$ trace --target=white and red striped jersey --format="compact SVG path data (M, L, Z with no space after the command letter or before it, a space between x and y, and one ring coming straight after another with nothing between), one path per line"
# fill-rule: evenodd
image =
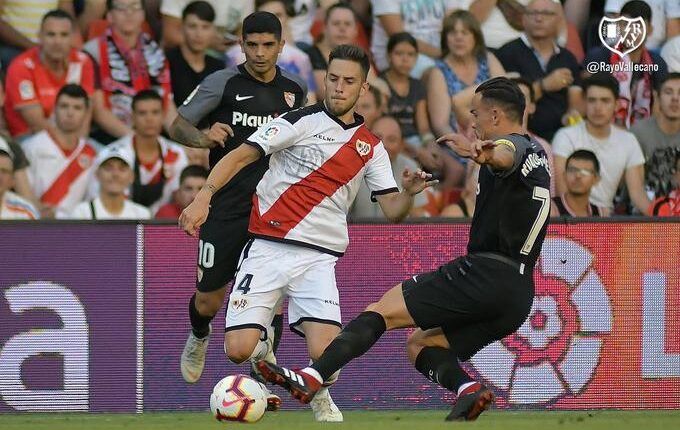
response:
M345 124L325 109L323 102L315 105L288 112L261 127L249 137L247 143L257 147L265 156L271 154L269 169L257 186L250 220L249 231L256 236L265 239L288 242L320 250L338 256L343 254L349 242L346 222L347 214L357 194L361 181L365 181L373 196L398 191L388 155L381 141L366 128L361 117L355 114L355 123Z
M44 205L56 208L56 212L68 213L79 203L85 199L89 183L93 175L93 166L96 155L96 149L84 139L80 139L76 148L70 151L64 149L63 145L59 143L58 139L48 131L42 131L23 142L22 147L30 164L28 168L28 178L34 192Z
M0 220L36 220L41 217L35 207L30 202L16 194L10 191L6 191L0 199Z
M122 138L112 143L105 150L111 150L125 152L128 160L134 160L138 164L140 185L147 185L159 182L164 175L165 181L161 198L148 207L153 214L161 207L172 200L173 192L179 188L179 180L181 172L188 164L188 159L184 150L181 146L171 141L160 136L158 140L161 150L161 157L155 163L147 165L137 160L135 149L134 136L130 135ZM135 171L135 166L131 166Z

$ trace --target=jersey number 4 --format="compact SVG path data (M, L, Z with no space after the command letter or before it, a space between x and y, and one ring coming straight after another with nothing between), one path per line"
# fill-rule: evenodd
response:
M543 187L534 186L532 199L542 202L541 206L527 238L524 243L520 252L524 255L529 255L540 232L546 221L550 211L550 194L549 190Z
M242 280L241 280L237 286L236 290L242 292L242 294L247 294L250 290L250 284L252 280L253 276L252 274L245 274L245 275Z

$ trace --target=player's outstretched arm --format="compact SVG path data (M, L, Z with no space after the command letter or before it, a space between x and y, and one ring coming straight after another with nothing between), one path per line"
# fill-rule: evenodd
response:
M211 148L218 145L223 146L225 141L229 136L233 137L234 133L229 125L217 122L213 124L207 134L198 129L180 114L178 114L170 127L169 132L172 139L181 144L189 147L198 148Z
M195 236L198 228L204 223L207 218L212 196L227 183L242 169L246 166L259 159L261 155L260 151L256 147L246 144L241 144L240 146L223 157L214 167L210 173L205 184L188 207L184 209L179 219L179 225L186 233Z
M437 138L437 143L450 148L462 157L469 158L480 164L485 164L490 165L495 171L503 171L511 169L514 165L515 147L513 143L506 139L499 139L495 141L484 141L476 140L472 141L468 139L463 135L458 133L450 133Z
M375 197L386 217L392 222L399 222L405 218L409 213L413 205L413 197L426 188L436 184L439 180L430 180L432 175L420 170L412 172L405 168L402 177L402 191L388 194L378 195Z

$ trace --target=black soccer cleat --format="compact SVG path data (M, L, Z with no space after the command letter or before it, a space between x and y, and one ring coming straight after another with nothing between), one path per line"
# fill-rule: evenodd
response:
M257 362L257 368L265 379L269 382L282 387L291 393L293 397L305 404L311 402L315 395L321 388L322 384L313 377L299 370L290 370L262 360Z
M494 393L486 387L480 383L476 382L464 390L458 397L450 413L446 418L446 421L473 421L477 419L480 414L489 408L495 399Z

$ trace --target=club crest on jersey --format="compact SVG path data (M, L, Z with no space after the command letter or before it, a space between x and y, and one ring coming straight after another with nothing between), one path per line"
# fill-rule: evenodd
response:
M279 127L275 125L271 125L258 136L262 140L269 140L276 136L280 131Z
M284 95L284 99L288 106L292 108L294 106L296 98L294 93L290 92L284 92L283 95Z
M356 144L356 149L360 156L366 156L370 153L371 149L371 145L368 143L364 141L357 139Z
M79 166L83 169L88 169L92 164L92 157L84 154L78 157L78 162Z

